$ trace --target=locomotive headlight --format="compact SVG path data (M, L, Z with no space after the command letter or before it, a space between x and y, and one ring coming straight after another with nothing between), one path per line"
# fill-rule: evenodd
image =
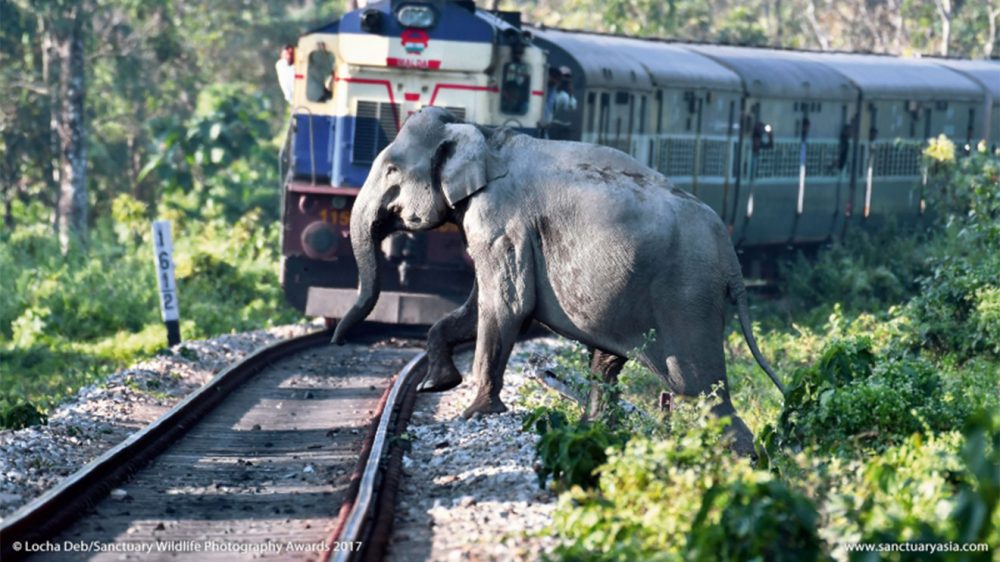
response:
M435 11L429 6L406 5L399 8L396 12L396 16L399 23L404 27L417 28L427 28L432 26L435 22Z

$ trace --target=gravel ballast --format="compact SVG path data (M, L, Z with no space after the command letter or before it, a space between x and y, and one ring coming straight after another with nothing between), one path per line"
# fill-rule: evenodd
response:
M545 535L557 496L540 488L533 468L536 434L522 431L523 419L530 409L525 402L525 384L536 388L531 392L542 392L530 378L529 358L548 355L563 343L556 338L543 338L519 344L515 349L505 374L502 398L509 412L464 420L460 414L473 400L477 384L468 376L472 353L461 353L456 364L467 377L460 386L447 392L419 395L408 431L413 446L403 459L403 478L397 500L397 512L388 554L389 561L442 560L534 560L555 546L555 538Z

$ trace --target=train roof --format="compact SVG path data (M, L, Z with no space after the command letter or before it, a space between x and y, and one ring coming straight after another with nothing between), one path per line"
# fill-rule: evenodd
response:
M1000 102L1000 61L992 60L931 59L934 63L945 66L966 75L971 77L983 85L990 93L995 103Z
M683 44L685 48L709 57L732 70L740 76L747 94L755 97L842 100L856 100L857 90L843 75L800 53L771 49L717 45Z
M640 62L616 46L612 37L550 29L531 28L541 47L545 48L551 44L563 50L579 64L588 87L615 88L628 88L653 89L653 84L646 70Z
M907 100L948 99L983 99L982 87L969 78L957 72L926 60L876 55L833 53L829 54L815 53L808 57L844 75L862 90L865 99L903 99Z
M671 44L647 40L591 33L543 28L531 28L536 37L559 47L579 62L584 72L589 86L616 88L634 88L639 81L643 87L664 86L670 85L696 89L740 90L740 78L728 69L701 55ZM646 76L633 80L632 73Z

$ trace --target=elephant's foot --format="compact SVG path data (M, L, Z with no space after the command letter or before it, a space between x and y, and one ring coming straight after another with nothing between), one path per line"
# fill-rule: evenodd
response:
M468 419L477 414L486 415L506 412L508 409L502 402L499 397L493 398L489 396L479 396L462 414L464 418Z
M735 414L731 416L731 424L727 428L727 432L731 437L730 449L739 455L756 460L754 441L753 435L743 421Z
M449 390L459 385L463 380L461 375L450 359L442 362L431 364L425 377L416 389L420 392L441 392Z

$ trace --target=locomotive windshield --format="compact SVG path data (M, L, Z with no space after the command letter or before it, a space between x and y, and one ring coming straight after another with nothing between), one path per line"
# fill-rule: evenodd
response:
M519 62L509 62L504 65L501 93L501 111L508 114L523 115L527 113L530 99L531 65Z

